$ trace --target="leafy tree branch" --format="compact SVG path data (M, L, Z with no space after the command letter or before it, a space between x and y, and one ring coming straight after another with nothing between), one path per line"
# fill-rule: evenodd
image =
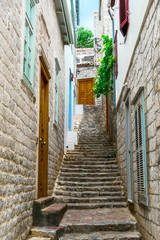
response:
M96 81L94 85L93 86L93 90L94 92L96 97L99 98L101 94L105 95L105 96L109 93L113 94L112 93L113 89L113 63L115 62L115 58L113 58L113 48L112 39L108 39L110 38L107 36L102 35L103 43L103 49L100 54L104 53L104 56L102 60L101 59L101 64L97 71L97 74L95 78Z
M88 30L89 29L84 29L84 27L80 27L78 30L78 35L77 44L77 48L93 48L94 46L94 37L92 31Z

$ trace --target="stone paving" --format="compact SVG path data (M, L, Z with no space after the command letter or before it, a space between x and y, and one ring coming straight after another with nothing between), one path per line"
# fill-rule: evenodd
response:
M66 234L65 236L60 239L62 240L139 240L140 238L140 234L136 232L129 232L131 233L125 232L127 233L118 232L112 233L114 232L104 232L100 231L102 232L96 232L89 234L82 234L84 233L78 234L77 233L70 235Z
M65 214L62 220L60 225L62 226L66 225L81 224L102 224L110 222L115 223L120 222L124 222L131 221L135 222L135 219L131 214L128 209L129 208L103 208L101 209L88 209L80 210L68 209Z

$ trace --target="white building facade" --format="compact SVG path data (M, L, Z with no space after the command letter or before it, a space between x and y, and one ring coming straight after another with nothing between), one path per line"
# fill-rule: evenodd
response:
M139 224L142 235L145 240L156 240L160 238L160 207L159 203L160 199L160 186L159 182L160 160L160 27L160 0L116 0L114 1L108 1L110 8L111 4L114 12L115 33L114 31L115 43L116 65L116 100L117 122L117 156L126 191L127 198L130 209L134 212Z

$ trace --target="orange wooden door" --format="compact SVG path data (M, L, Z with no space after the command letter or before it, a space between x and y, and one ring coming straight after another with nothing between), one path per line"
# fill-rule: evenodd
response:
M81 79L83 80L78 80L78 104L89 105L94 105L95 101L94 96L92 89L93 87L94 79Z
M38 195L39 199L41 197L47 196L48 176L48 89L49 83L44 70L43 72L43 68L41 68L41 74L40 93L40 114L39 133L39 159L38 178Z

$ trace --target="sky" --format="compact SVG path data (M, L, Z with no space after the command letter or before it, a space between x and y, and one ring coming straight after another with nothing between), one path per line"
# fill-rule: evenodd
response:
M99 7L99 0L80 0L80 25L78 26L83 26L88 29L91 30L93 31L91 32L94 32L93 21L93 13L96 9L97 11Z

